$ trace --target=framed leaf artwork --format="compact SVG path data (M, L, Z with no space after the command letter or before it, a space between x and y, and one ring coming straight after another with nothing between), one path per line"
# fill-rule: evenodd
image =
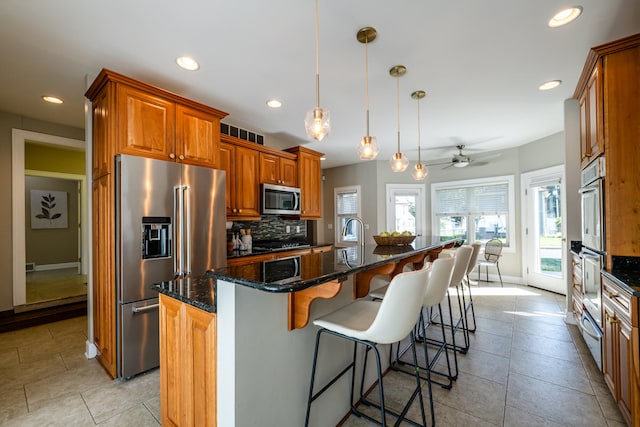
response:
M68 228L68 221L67 192L61 191L37 190L31 190L31 229Z

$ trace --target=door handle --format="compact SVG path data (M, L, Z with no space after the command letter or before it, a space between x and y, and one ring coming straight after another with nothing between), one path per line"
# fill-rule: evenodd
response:
M132 310L133 313L141 313L153 310L159 308L159 303L154 304L141 307L133 307Z

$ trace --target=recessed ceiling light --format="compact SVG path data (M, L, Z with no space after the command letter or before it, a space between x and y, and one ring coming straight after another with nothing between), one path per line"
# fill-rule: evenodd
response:
M183 56L176 59L176 63L182 68L186 70L193 71L198 70L200 66L199 66L198 62L193 59L193 58L187 56Z
M552 80L544 83L540 85L538 89L542 91L553 89L557 87L561 84L561 80Z
M276 99L269 99L271 100L267 100L266 104L271 108L272 108L276 109L281 107L282 106L282 102Z
M563 10L554 15L552 19L548 22L548 26L553 28L562 26L567 24L571 22L577 18L582 12L582 6L575 6Z
M54 104L63 104L64 101L61 99L57 97L51 96L42 96L42 99L47 102Z

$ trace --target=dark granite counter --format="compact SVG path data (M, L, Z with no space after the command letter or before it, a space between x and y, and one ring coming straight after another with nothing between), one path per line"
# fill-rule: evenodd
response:
M210 312L216 312L217 306L216 293L216 279L268 292L283 293L299 291L334 280L339 280L356 273L411 256L418 253L436 249L450 244L457 243L458 239L442 239L437 236L420 236L409 246L379 246L375 245L355 246L347 248L336 248L320 253L313 253L299 256L299 270L295 276L287 279L284 284L282 280L271 282L265 279L264 265L274 261L262 261L236 266L232 266L207 272L204 277L161 282L151 286L158 292ZM270 265L278 269L277 259L275 264Z
M262 291L283 293L299 291L317 285L342 278L387 263L396 259L401 259L420 252L432 250L457 241L458 239L442 240L437 236L421 236L416 238L411 245L403 246L380 246L374 245L356 246L345 248L336 248L325 252L300 256L300 269L298 277L284 283L269 282L265 279L263 265L271 261L263 261L237 266L231 266L213 271L207 272L207 276L233 283L254 288Z
M227 259L231 259L240 258L251 256L262 255L272 253L279 253L289 251L299 250L310 249L321 247L332 246L332 243L327 243L323 244L314 244L303 246L282 248L266 250L244 250L246 251L234 250L228 253Z
M620 285L623 289L627 289L633 296L640 297L640 257L630 257L612 256L612 268L608 270L603 270L602 274Z

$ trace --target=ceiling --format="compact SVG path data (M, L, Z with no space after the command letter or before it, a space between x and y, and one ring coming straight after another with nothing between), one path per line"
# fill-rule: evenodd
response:
M558 10L576 3L556 0L519 1L487 0L430 1L420 0L320 0L319 8L320 105L331 111L332 133L321 142L310 141L304 132L304 116L315 104L314 0L189 0L183 1L131 0L3 0L0 4L0 58L0 110L42 120L83 128L86 79L93 79L103 67L161 87L230 113L224 121L265 135L266 141L283 147L301 144L327 154L323 168L359 162L355 146L365 133L365 46L356 40L357 30L368 25L376 28L379 37L369 45L370 135L377 136L381 149L378 159L386 160L396 151L398 122L395 79L388 74L392 66L402 64L408 71L400 80L400 112L401 148L414 162L417 157L417 103L409 95L420 88L428 93L421 103L422 162L448 157L456 152L455 145L463 143L477 153L521 145L563 130L563 101L572 96L590 47L640 31L640 2L636 0L578 0L584 11L577 20L562 28L549 28L546 23ZM201 69L192 73L176 67L175 58L186 54L198 59ZM543 92L537 89L542 82L554 79L563 80L559 88ZM55 95L65 100L63 106L43 103L41 95ZM271 110L264 104L271 97L283 101L283 108Z

